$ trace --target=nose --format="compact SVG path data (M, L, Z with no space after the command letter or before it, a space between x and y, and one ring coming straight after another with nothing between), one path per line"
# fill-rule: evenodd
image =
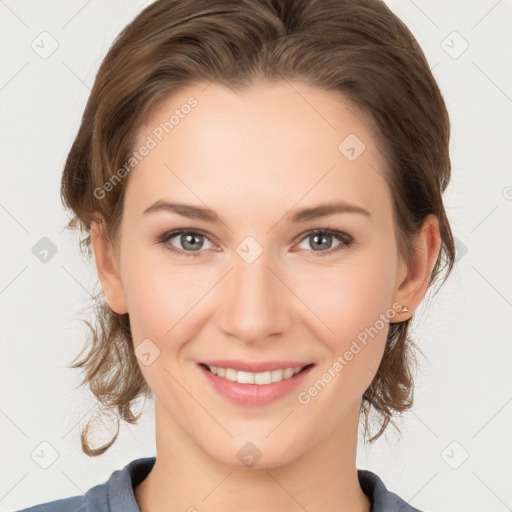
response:
M233 336L246 343L255 343L266 340L270 336L277 336L285 334L292 323L292 305L289 298L294 296L283 283L284 279L274 267L264 251L254 262L249 263L237 254L234 254L232 270L224 280L220 291L221 305L217 315L218 326L224 334Z

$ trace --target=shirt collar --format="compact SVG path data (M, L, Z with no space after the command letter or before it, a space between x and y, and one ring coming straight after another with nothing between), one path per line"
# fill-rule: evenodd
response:
M122 469L114 472L106 483L108 503L107 512L140 512L134 494L133 489L146 478L154 465L157 457L147 457L133 460ZM370 512L422 512L407 503L394 493L388 490L379 476L369 470L357 469L360 486L372 504ZM90 495L88 500L90 507L87 508L87 512L97 512L98 508L94 504L94 496Z

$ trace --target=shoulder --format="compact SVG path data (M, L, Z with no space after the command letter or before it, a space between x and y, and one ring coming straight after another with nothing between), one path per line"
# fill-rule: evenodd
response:
M110 480L105 483L100 484L93 487L84 494L56 500L35 505L17 512L88 512L94 510L94 512L109 512L110 510L108 503L108 487Z
M418 509L410 505L406 502L398 495L388 490L379 476L368 470L357 469L360 486L363 491L368 497L372 503L371 512L423 512Z
M84 511L85 499L84 495L81 495L57 500L36 505L23 509L17 512L80 512Z
M122 469L114 471L106 482L97 485L89 489L85 494L56 500L39 504L17 511L18 512L115 512L121 511L126 512L140 512L133 493L133 488L145 478L155 463L155 457L134 459Z

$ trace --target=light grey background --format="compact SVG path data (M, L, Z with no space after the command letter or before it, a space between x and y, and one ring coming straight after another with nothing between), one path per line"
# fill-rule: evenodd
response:
M103 456L91 459L80 451L79 428L94 404L88 393L78 387L81 372L66 367L83 345L85 330L78 320L90 294L98 290L94 262L83 259L78 248L78 235L63 231L67 216L60 203L59 189L64 160L74 137L98 66L118 32L149 2L140 0L56 0L50 1L0 0L0 105L1 111L0 260L1 362L0 431L0 510L7 511L84 492L133 459L156 454L152 403L148 403L140 427L122 427L119 441ZM388 0L388 4L408 25L421 44L443 92L451 117L453 178L444 199L457 243L458 259L454 272L429 309L421 308L416 315L414 335L428 359L420 359L414 407L399 423L404 437L400 440L393 430L370 447L359 446L358 467L374 470L391 490L424 511L499 512L512 509L512 371L512 312L511 259L512 177L511 173L512 115L511 0L452 1ZM44 263L31 250L44 236L52 241L58 251ZM51 56L39 54L52 48L52 38L59 46ZM57 459L45 470L40 465L49 463L54 449Z

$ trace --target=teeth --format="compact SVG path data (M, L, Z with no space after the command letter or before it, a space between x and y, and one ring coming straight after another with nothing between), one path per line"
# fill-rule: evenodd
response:
M236 370L231 368L224 368L212 366L207 366L213 374L231 381L246 384L266 385L290 378L300 372L304 367L281 369L256 373Z

